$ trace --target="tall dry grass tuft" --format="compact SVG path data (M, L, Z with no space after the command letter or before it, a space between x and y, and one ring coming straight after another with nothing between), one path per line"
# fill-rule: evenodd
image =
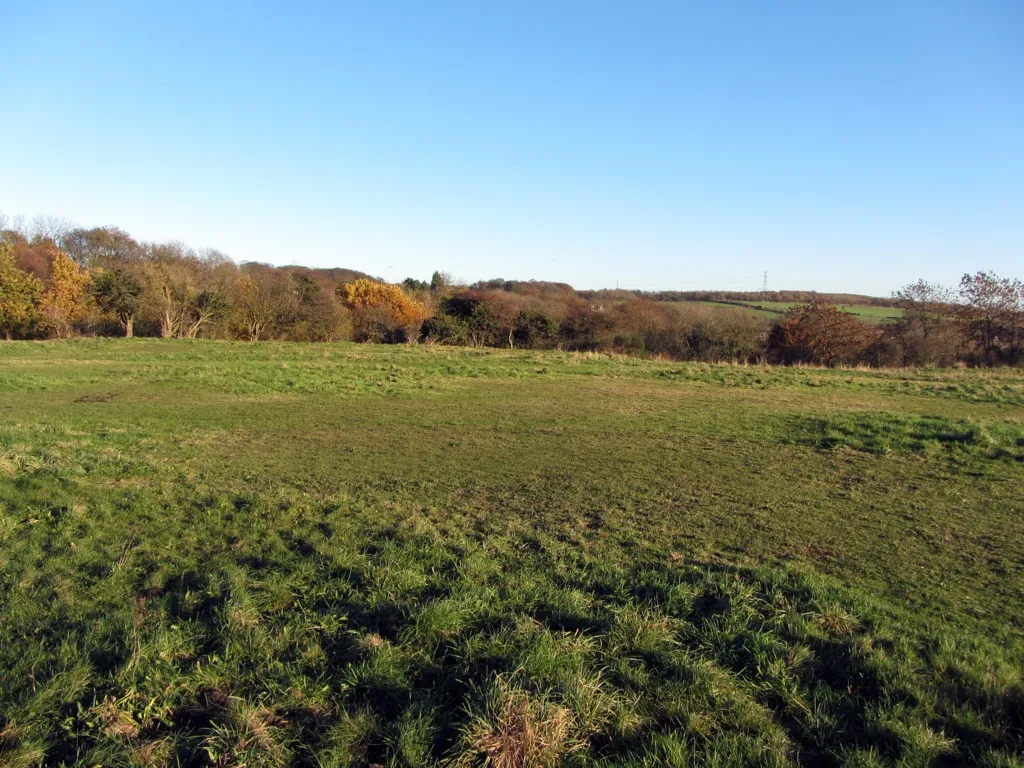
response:
M566 756L585 747L585 741L579 737L572 710L549 701L542 696L509 686L507 682L499 678L486 695L483 708L463 731L462 750L454 762L456 766L472 766L481 755L485 756L487 765L493 768L552 768L559 765Z

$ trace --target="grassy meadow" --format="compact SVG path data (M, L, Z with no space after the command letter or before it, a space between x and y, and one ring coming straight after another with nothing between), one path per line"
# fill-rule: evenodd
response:
M0 343L0 765L449 766L1021 765L1024 749L1024 371L870 371L682 364L570 353L360 345L93 339Z
M879 323L888 322L901 318L903 313L900 308L870 305L840 304L839 308L848 313L852 314L865 321ZM796 302L768 302L751 302L751 306L781 314L797 304Z
M743 310L759 318L770 320L779 320L787 310L799 304L799 302L754 301L746 302L712 301L672 301L665 304L686 309L697 306L718 310ZM865 322L878 323L887 323L902 317L902 310L898 308L868 305L840 304L839 308Z

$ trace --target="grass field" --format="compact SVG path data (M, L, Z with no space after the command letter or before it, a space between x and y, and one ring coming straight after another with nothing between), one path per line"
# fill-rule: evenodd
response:
M864 320L872 322L886 322L902 318L902 310L898 308L868 305L840 304L839 308ZM796 302L758 302L751 305L781 313L796 305Z
M83 340L0 344L0 765L491 766L1020 765L1024 757L1024 373L1009 371L856 371L677 364L575 354L371 346Z
M798 302L774 302L770 301L745 303L739 302L695 301L666 302L675 306L685 307L696 305L718 309L745 309L758 317L778 320L789 307L797 306ZM889 322L898 319L902 316L902 310L898 308L885 307L869 305L859 305L846 304L838 306L843 310L865 321L877 323Z

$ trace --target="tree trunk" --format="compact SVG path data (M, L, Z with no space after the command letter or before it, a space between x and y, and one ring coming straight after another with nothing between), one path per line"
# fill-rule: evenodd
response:
M124 329L126 338L131 338L134 334L134 318L131 316L129 316L124 319L123 324Z

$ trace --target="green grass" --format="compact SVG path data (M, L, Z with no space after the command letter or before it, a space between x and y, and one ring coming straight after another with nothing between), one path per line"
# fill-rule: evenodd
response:
M899 319L903 314L901 309L893 307L887 307L871 305L856 305L844 304L838 306L843 310L866 321L881 323ZM796 302L777 302L766 301L762 302L750 302L751 305L780 314L799 303Z
M484 765L874 765L1018 765L1024 758L1024 373L1011 371L857 371L680 364L576 354L371 346L85 340L0 344L0 765Z
M677 302L665 302L674 306L684 307L696 305L713 309L728 310L747 310L757 317L775 320L779 319L785 311L792 307L797 306L799 302L784 302L762 301L739 302L699 301L679 301ZM865 321L877 323L889 322L902 317L902 309L869 305L837 305L843 310Z

